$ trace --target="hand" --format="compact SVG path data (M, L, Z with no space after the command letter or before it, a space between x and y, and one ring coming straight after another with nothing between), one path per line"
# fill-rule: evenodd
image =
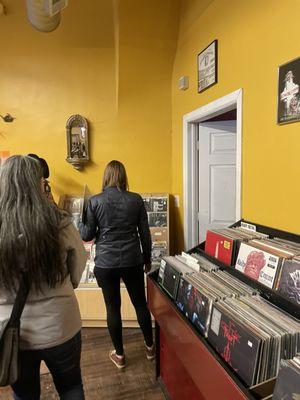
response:
M144 266L144 271L145 273L149 273L151 269L151 261L150 263L146 263Z

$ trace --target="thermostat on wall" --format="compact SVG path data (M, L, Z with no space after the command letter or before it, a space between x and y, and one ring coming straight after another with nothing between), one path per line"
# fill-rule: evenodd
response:
M44 10L50 15L48 16L53 16L58 13L66 7L67 7L68 3L68 0L44 0Z
M178 79L178 87L180 90L184 90L188 89L189 85L189 80L188 76L183 76Z

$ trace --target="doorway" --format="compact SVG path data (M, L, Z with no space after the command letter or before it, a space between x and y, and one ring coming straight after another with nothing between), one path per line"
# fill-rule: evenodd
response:
M183 159L184 183L184 231L185 249L190 249L204 240L207 229L227 226L241 218L241 144L242 122L242 88L232 93L202 107L184 116L183 125L184 132L183 141L184 155ZM230 117L234 115L236 119Z

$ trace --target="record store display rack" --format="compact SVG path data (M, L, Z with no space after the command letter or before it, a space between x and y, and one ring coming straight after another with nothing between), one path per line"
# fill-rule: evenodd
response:
M149 193L147 194L141 194L147 212L150 231L152 242L152 253L151 257L152 261L152 266L160 265L161 258L169 254L169 195L166 193Z
M206 241L187 252L173 257L165 257L162 261L159 270L149 275L147 280L149 305L156 322L157 358L157 375L163 388L171 399L222 399L226 400L245 399L269 399L294 398L295 393L300 396L300 272L299 264L300 246L300 236L245 221L240 221L228 228L207 231ZM290 370L290 380L285 378Z
M87 260L86 267L83 273L79 287L75 290L78 301L84 327L106 327L106 310L103 297L100 292L102 291L98 286L94 274L95 243L91 242L84 242L84 246L87 253ZM153 265L159 265L161 258L169 254L169 195L165 193L148 193L141 195L144 201L148 217L152 242L152 257ZM58 205L61 208L69 212L72 218L74 225L78 230L78 223L82 214L84 204L84 200L88 197L83 194L79 195L74 195L68 194L60 197ZM123 283L121 283L121 295L123 323L124 327L137 327L138 325L135 312L126 289Z

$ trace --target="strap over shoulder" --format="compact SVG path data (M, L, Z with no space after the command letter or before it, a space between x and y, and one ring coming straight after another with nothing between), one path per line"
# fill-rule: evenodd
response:
M13 327L18 327L20 322L20 320L28 295L30 288L29 282L28 279L28 275L24 272L20 281L19 291L18 289L17 295L15 300L10 318L7 324L8 326Z

